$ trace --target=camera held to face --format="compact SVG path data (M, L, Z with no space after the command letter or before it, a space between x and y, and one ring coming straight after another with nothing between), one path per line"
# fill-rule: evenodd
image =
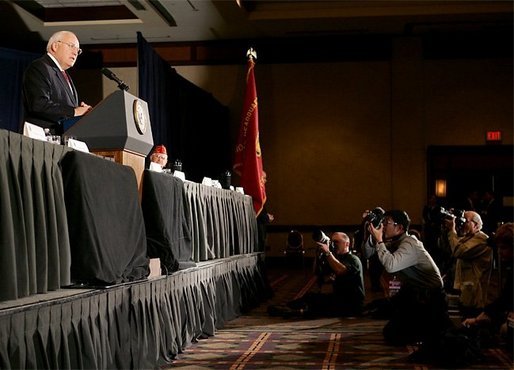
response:
M316 255L316 275L321 276L332 273L332 271L330 267L325 254L322 250L318 250L318 252ZM328 236L320 229L315 229L312 235L312 239L317 242L329 245L329 249L333 254L335 247Z
M441 221L455 219L455 225L457 230L461 229L463 225L467 222L466 218L464 216L464 210L457 209L453 209L447 210L443 207L439 207L438 210L438 214Z
M365 222L370 223L372 224L374 228L378 228L382 222L384 218L385 210L380 207L376 207L367 214L365 218Z
M320 229L315 229L313 232L312 237L313 241L321 243L326 244L330 243L330 238Z

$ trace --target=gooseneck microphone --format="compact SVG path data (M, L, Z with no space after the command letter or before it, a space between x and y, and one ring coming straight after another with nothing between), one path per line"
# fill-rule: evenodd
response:
M129 90L129 86L127 85L121 80L110 70L106 68L102 68L101 71L101 73L109 79L114 81L118 84L118 88L119 88L122 90L128 91Z

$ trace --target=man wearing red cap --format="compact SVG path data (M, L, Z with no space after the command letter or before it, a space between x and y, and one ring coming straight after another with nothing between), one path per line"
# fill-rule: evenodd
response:
M168 158L167 153L166 147L163 145L157 145L154 149L150 157L151 162L150 165L150 170L156 171L158 172L162 172L164 167L166 166Z

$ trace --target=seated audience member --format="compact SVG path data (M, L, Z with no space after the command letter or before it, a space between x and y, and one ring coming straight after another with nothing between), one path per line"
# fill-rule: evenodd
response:
M507 223L500 226L497 230L494 240L499 254L500 266L505 275L502 284L501 294L490 304L484 307L484 310L477 316L472 318L468 318L463 321L463 325L467 327L474 326L481 328L494 328L499 329L499 334L506 340L507 348L511 353L513 349L514 311L513 292L514 288L513 267L514 243L513 237L514 231L514 223Z
M282 315L301 315L309 317L331 317L360 315L363 309L365 294L364 283L361 260L350 252L350 238L344 232L334 232L331 238L330 243L333 247L329 246L329 242L319 244L316 263L318 268L316 268L317 274L322 274L326 282L331 285L331 292L325 293L309 293L297 300L288 303L287 309L271 306L268 313Z
M150 157L150 165L149 169L158 172L162 172L164 167L166 166L168 158L167 153L166 147L163 145L157 145L154 149Z
M370 223L368 227L373 239L373 245L380 261L388 273L394 273L401 284L398 293L391 297L391 316L390 320L383 329L384 338L388 344L401 345L423 343L424 352L430 351L440 336L451 324L448 314L446 296L440 271L430 255L425 249L421 241L409 235L410 218L406 212L399 210L392 210L385 212L382 224L377 227Z
M492 263L492 251L487 242L488 236L481 231L482 227L482 221L480 215L473 211L465 211L464 216L463 223L460 227L456 228L456 218L446 219L445 224L448 230L448 240L455 263L453 288L460 292L460 301L462 314L466 316L474 315L485 306L488 280Z

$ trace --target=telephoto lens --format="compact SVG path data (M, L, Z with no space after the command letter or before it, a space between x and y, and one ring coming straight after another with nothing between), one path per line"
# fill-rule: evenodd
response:
M326 234L325 235L321 229L317 229L313 231L312 238L315 242L319 242L325 244L329 243L330 241L330 239Z

